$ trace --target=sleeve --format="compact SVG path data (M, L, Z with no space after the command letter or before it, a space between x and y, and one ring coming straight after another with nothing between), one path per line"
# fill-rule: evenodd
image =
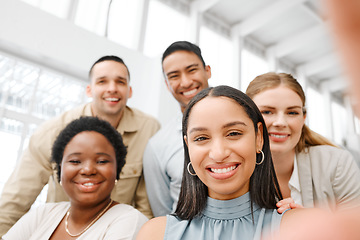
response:
M134 203L135 201L135 208L137 209L147 217L149 218L149 219L153 217L153 213L151 208L150 206L149 199L147 194L145 185L144 172L142 172L141 176L139 179L139 181L136 189ZM144 126L146 126L142 129L148 129L146 130L151 132L148 138L149 139L160 129L160 125L158 121L152 118L150 118ZM142 162L144 162L144 159L142 159Z
M352 156L349 152L342 150L338 160L332 184L333 186L334 192L340 207L350 204L354 204L359 205L360 203L360 171L357 165Z
M30 139L29 146L21 158L10 177L4 186L0 201L0 236L6 233L15 222L28 211L42 189L47 183L52 172L52 168L50 162L51 140L52 136L50 136L49 132L43 129L39 129Z
M143 214L138 211L134 209L124 216L119 217L116 221L109 226L107 230L105 235L104 240L135 240L137 235L140 230L140 229L148 220ZM121 229L121 233L120 235L119 229Z
M146 185L146 189L152 210L155 217L164 216L172 212L172 207L173 201L170 194L170 180L166 173L164 169L161 168L159 161L153 148L150 140L145 150L143 159L144 163L144 173Z

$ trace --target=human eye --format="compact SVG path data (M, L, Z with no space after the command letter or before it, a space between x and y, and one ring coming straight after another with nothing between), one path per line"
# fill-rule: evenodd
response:
M198 136L193 138L195 139L192 141L197 142L202 142L207 140L208 138L204 136Z
M227 135L227 136L234 137L243 135L243 133L239 131L230 131Z
M293 115L294 116L299 115L299 112L297 111L290 111L289 110L288 115Z
M111 161L108 160L106 159L100 159L96 162L99 164L105 164Z
M173 75L169 75L168 78L170 80L177 80L179 76L180 75L174 74Z
M197 69L198 68L193 67L195 68L190 68L189 71L191 73L195 72Z
M76 165L81 163L81 161L77 159L72 159L68 160L69 163L74 164Z
M273 113L269 110L261 110L261 114L265 115L269 115Z

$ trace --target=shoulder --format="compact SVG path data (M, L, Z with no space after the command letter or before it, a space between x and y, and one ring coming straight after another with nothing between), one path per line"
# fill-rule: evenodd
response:
M328 164L329 163L337 164L339 161L343 162L350 161L354 161L353 157L350 152L341 148L331 146L327 145L321 145L317 146L313 146L308 148L304 151L299 154L299 158L305 157L307 156L309 157L312 164L315 164L324 162Z
M309 154L317 154L328 155L333 156L334 154L337 155L350 154L349 152L339 147L337 147L326 145L319 145L317 146L313 146L308 148L308 149Z
M62 113L62 114L58 116L43 122L35 132L34 135L39 134L40 134L42 138L42 133L46 132L48 136L48 134L52 134L56 136L68 123L77 118L84 115L84 110L86 106L87 105L82 105L75 108Z
M163 239L164 237L166 225L167 217L165 216L161 216L163 217L157 217L150 220L144 224L139 233L137 237L138 240L147 239L145 240L150 240Z
M131 118L137 121L141 122L145 122L149 124L155 125L159 127L160 127L160 124L157 119L149 114L146 113L139 110L135 108L129 107L127 106L125 110L125 114L129 114Z

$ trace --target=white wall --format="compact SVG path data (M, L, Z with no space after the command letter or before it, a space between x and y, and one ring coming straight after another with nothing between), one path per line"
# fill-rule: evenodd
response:
M168 92L165 86L161 70L161 62L160 58L149 58L138 52L121 46L103 37L97 35L79 27L66 20L58 18L37 8L17 0L0 0L0 50L25 59L29 60L87 81L87 73L92 64L100 57L106 55L116 55L123 58L129 68L131 76L131 84L133 88L133 96L129 101L129 106L135 107L156 117L163 123L177 111L179 107Z

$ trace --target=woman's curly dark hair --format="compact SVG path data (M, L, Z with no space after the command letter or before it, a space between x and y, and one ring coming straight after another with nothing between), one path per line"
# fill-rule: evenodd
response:
M96 117L81 117L78 119L76 119L71 122L60 132L55 141L52 148L51 161L56 163L56 169L57 173L58 181L60 181L61 169L61 164L63 157L64 150L68 143L78 134L85 131L94 131L99 133L103 135L110 142L113 147L115 151L117 167L116 172L117 172L116 179L119 179L120 172L125 163L125 159L127 152L127 150L122 140L121 134L108 122L100 119Z

